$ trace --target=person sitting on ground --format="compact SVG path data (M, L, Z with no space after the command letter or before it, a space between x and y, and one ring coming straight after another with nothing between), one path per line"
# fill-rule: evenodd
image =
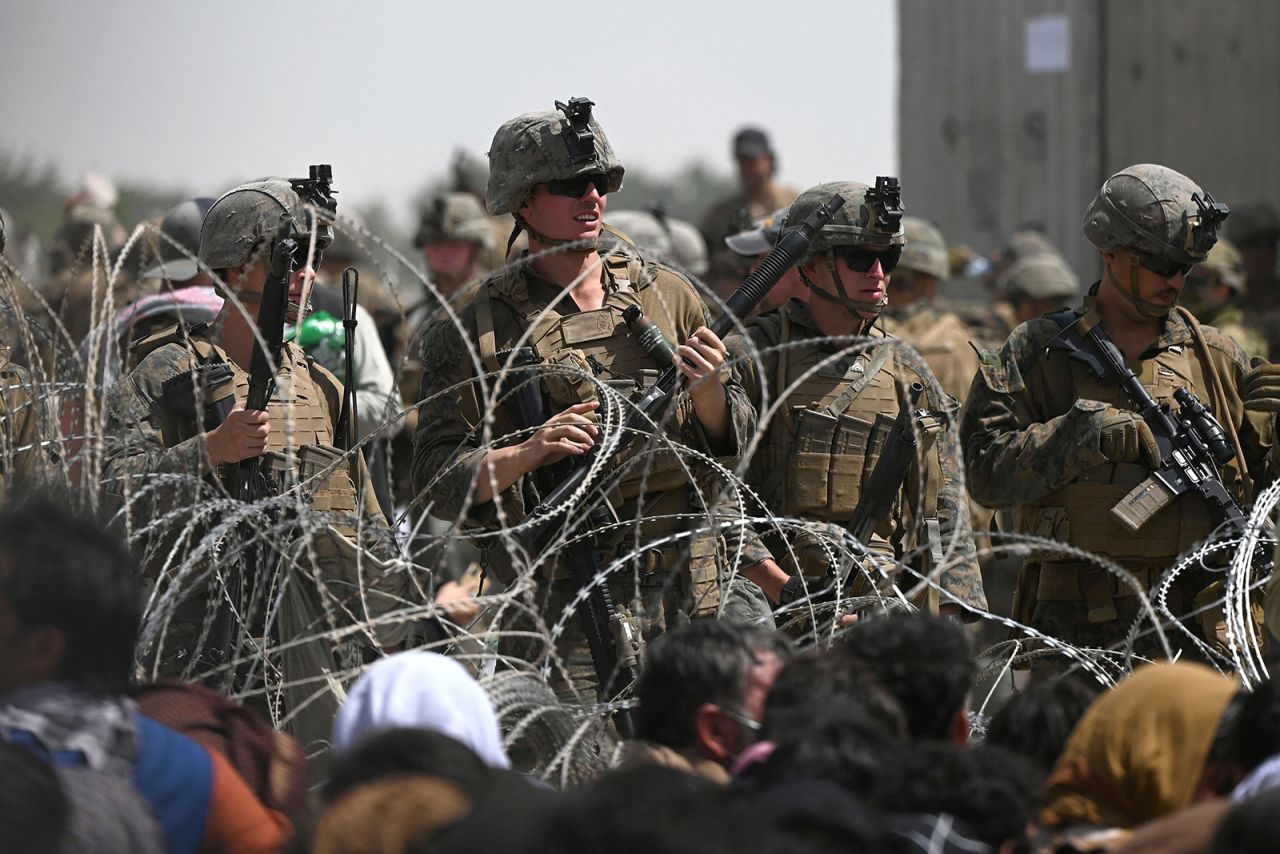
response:
M978 672L963 627L953 620L917 613L913 614L894 614L859 621L843 637L844 648L897 699L906 715L910 739L949 740L960 745L968 744L970 726L967 702Z
M627 764L653 763L666 765L720 782L728 782L730 766L757 737L767 694L790 651L789 641L776 631L752 625L707 620L689 623L661 637L648 647L645 664L638 686L637 741L628 744Z
M50 501L35 501L0 513L0 738L23 747L59 768L87 768L130 783L150 806L163 829L166 850L173 852L220 851L277 851L291 832L287 818L264 808L224 757L139 713L127 692L138 637L142 597L138 586L139 567L121 542L95 524Z
M333 730L333 749L339 754L345 753L375 733L394 728L419 728L442 733L470 748L491 768L510 768L510 762L504 749L497 717L487 694L464 667L454 660L433 652L413 651L393 655L375 662L356 682L336 717Z
M1045 807L1040 818L1042 826L1058 836L1058 845L1092 846L1121 841L1140 825L1185 809L1192 800L1221 717L1237 687L1236 682L1199 663L1178 662L1143 666L1098 699L1080 721L1045 786Z
M1005 748L1033 764L1042 780L1055 766L1071 734L1099 693L1097 684L1066 676L1035 682L1016 694L992 717L983 744Z

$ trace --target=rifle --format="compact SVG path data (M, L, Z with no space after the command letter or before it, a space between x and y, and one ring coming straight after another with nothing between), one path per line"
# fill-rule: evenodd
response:
M914 426L918 402L924 390L922 383L913 382L908 389L908 405L900 410L875 466L864 484L847 528L857 541L865 546L870 540L876 526L887 517L916 457L918 442Z
M812 238L827 224L845 203L845 199L837 194L817 208L797 230L785 234L775 247L725 302L726 310L712 323L711 330L719 337L724 337L739 319L745 319L771 289L807 252ZM622 452L641 435L646 434L672 399L680 376L678 369L672 366L666 369L655 384L636 405L624 423L618 451ZM580 488L587 477L597 450L593 449L588 456L543 499L530 516L542 517L540 522L529 527L526 540L534 546L532 553L540 553L556 532L552 511Z
M1051 345L1088 365L1098 377L1115 380L1137 407L1140 415L1152 431L1162 458L1161 465L1111 509L1112 515L1134 532L1178 496L1190 492L1202 497L1217 521L1241 533L1248 522L1246 513L1222 481L1219 466L1231 460L1236 454L1221 425L1188 387L1175 390L1176 414L1168 403L1157 403L1099 324L1094 324L1082 335L1076 314L1069 310L1049 315L1063 331ZM1252 557L1253 568L1265 576L1274 569L1274 558L1265 551L1257 548Z
M283 346L283 333L288 297L298 242L288 236L287 226L283 226L275 242L257 316L257 325L262 341L255 340L250 368L249 387L244 409L254 411L265 411L276 384L275 368L279 363ZM246 575L254 568L268 564L258 553L260 546L256 543L247 546L239 561L229 571L226 586L229 605L218 609L200 657L217 665L232 659L238 644L234 643L235 628L232 623L230 608L243 606ZM227 474L226 485L229 494L240 502L251 503L273 494L260 465L260 459L255 457L238 462ZM242 618L248 623L252 616L245 607ZM228 676L233 683L239 675L234 673ZM267 345L267 352L262 349L263 341Z
M597 582L598 568L593 540L581 538L567 544L561 553L575 587L590 591L579 613L597 678L599 697L605 703L633 684L639 676L638 660L641 640L630 622L616 611L606 581ZM536 377L523 381L510 395L520 428L531 430L539 428L549 417ZM540 488L547 487L571 475L573 460L566 459L551 466L545 466L534 473ZM534 348L524 347L510 355L512 370L531 369L543 361ZM616 521L606 503L597 505L589 514L589 528L594 531L607 529ZM635 738L635 726L629 708L615 711L613 717L619 733L625 738Z

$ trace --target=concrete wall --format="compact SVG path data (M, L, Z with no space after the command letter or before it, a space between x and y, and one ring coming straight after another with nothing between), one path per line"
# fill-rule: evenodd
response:
M950 240L985 252L1000 245L1009 232L1030 222L1041 226L1087 282L1098 276L1096 255L1079 230L1085 208L1105 177L1133 162L1159 162L1184 172L1229 205L1268 197L1280 202L1280 4L1270 0L1111 0L899 0L901 75L900 100L900 158L904 197L910 212L936 220ZM1027 21L1037 19L1041 38L1028 47ZM1029 70L1028 59L1049 70ZM1059 43L1064 18L1068 38Z

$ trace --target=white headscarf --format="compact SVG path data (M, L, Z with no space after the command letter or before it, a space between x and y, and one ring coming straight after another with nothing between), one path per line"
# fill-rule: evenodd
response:
M356 682L335 718L332 741L335 752L344 753L360 741L379 731L401 727L435 730L456 740L473 749L490 767L507 768L511 766L503 748L498 722L487 694L461 664L440 654L423 651L412 651L392 655L373 664Z

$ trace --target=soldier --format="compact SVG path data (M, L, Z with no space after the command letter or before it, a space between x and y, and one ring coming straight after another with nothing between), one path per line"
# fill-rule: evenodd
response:
M628 332L621 313L637 305L676 347L687 390L680 392L667 421L666 439L729 455L746 441L745 426L727 411L720 370L725 360L724 345L706 327L705 308L689 282L673 270L619 250L598 250L607 195L621 188L624 170L584 98L552 110L521 115L501 125L492 142L487 202L490 213L511 215L529 241L529 256L486 280L461 315L461 329L445 319L427 328L422 343L423 362L433 368L424 375L413 469L414 491L436 517L492 526L500 519L511 525L525 518L550 482L540 470L567 458L582 457L603 438L595 413L603 404L599 389L606 385L631 398L643 393L670 364L647 353ZM600 567L607 567L616 554L640 556L609 577L614 602L637 618L646 637L659 633L668 621L714 614L718 607L718 565L714 537L655 544L660 537L689 529L690 522L670 515L699 512L688 473L674 454L649 452L624 467L611 494L620 519L635 521L599 535ZM490 411L470 353L488 373L502 369L510 349L528 343L548 368L539 382L551 417L532 433L508 403ZM555 556L537 581L535 609L551 624L559 618L578 591ZM585 655L584 635L575 616L557 641L558 661L568 658L568 675L579 688L595 681ZM503 644L524 661L545 662L551 653L517 637L504 635ZM621 460L608 463L615 473Z
M238 301L228 298L214 325L178 325L160 332L140 344L138 367L112 388L104 482L136 506L154 509L137 515L149 522L150 576L159 586L157 597L177 602L161 652L161 672L190 674L209 664L206 617L227 607L206 600L231 593L194 584L161 564L178 529L206 527L221 520L199 511L202 501L217 496L236 464L251 460L272 487L298 497L289 517L268 496L254 518L269 529L268 540L257 540L259 556L280 558L247 562L244 584L248 590L285 590L274 627L261 624L262 600L257 602L259 624L243 627L248 634L294 640L319 635L345 624L381 616L398 604L404 577L385 573L369 553L361 559L353 541L358 526L372 543L375 529L386 529L357 453L346 456L335 445L343 391L337 379L291 342L281 348L273 392L265 412L244 409L257 330L255 320L268 274L266 261L283 226L306 254L314 226L317 255L328 245L333 231L288 180L268 180L237 186L212 205L201 231L199 260ZM289 646L257 669L267 674L271 696L283 686L292 730L303 744L327 736L337 701L317 678L338 672L328 640ZM290 280L288 320L296 323L316 259L301 256ZM379 627L377 639L387 644L399 643L404 633L399 626ZM232 391L237 402L226 416L215 413L213 404ZM231 379L223 384L203 379L210 368L229 369ZM261 654L255 644L231 648L231 653ZM164 512L175 530L158 525ZM171 475L166 484L157 486L155 475ZM200 478L200 482L176 480L174 474ZM170 539L157 549L156 536ZM174 510L191 507L191 515Z
M969 343L971 335L966 325L955 313L941 309L937 301L938 286L949 277L950 270L946 243L939 229L927 220L905 215L903 222L906 242L895 274L884 324L885 332L908 343L923 357L944 391L963 405L970 384L977 371L977 357Z
M1249 356L1268 358L1268 347L1266 339L1252 317L1247 318L1241 304L1246 294L1246 271L1242 255L1234 245L1225 239L1220 239L1210 251L1207 257L1188 274L1183 304L1204 324L1212 326L1233 338Z
M1115 379L1099 376L1069 352L1073 334L1100 324L1156 401L1172 403L1174 392L1185 387L1205 401L1231 438L1236 455L1222 467L1223 482L1243 504L1272 478L1273 416L1254 410L1278 403L1267 396L1271 365L1252 372L1239 345L1215 329L1201 326L1189 311L1175 308L1188 272L1212 248L1225 207L1214 204L1191 179L1160 165L1140 164L1109 177L1085 213L1084 233L1101 253L1104 275L1090 290L1082 308L1025 322L1016 328L1000 351L983 353L961 426L972 495L987 507L1013 509L1018 532L1061 541L1116 562L1140 589L1149 591L1182 552L1212 534L1219 522L1194 491L1177 497L1134 530L1112 514L1112 508L1147 479L1162 457L1152 431ZM1013 618L1075 646L1106 647L1122 642L1140 610L1133 587L1096 564L1047 550L1036 555L1021 570ZM1190 613L1212 577L1195 569L1181 574L1171 586L1169 603L1175 616ZM1199 638L1218 639L1212 610L1184 622ZM1152 654L1159 649L1148 631L1139 648Z
M418 231L414 239L414 246L424 251L427 275L445 299L461 298L454 306L456 311L471 297L463 291L465 285L475 283L492 270L491 259L497 240L489 217L479 201L469 194L455 192L438 196L423 210ZM430 305L434 300L428 299L425 304Z
M484 158L458 147L455 151L451 165L452 181L451 192L468 194L477 201L481 208L485 205L489 170L489 165ZM493 239L483 259L483 269L495 270L505 265L513 252L517 255L527 249L527 242L523 235L518 236L508 245L511 234L510 224L506 217L488 216Z
M741 372L742 388L757 412L767 400L776 409L749 471L749 482L772 516L814 520L803 528L770 526L760 541L748 534L744 552L745 574L760 584L774 601L786 603L815 590L812 577L831 574L830 538L824 541L823 524L842 527L848 522L876 459L876 452L907 398L906 387L924 379L875 323L888 301L889 277L899 262L904 240L897 194L852 182L835 182L810 187L791 205L782 234L799 226L817 206L838 192L847 202L815 238L797 270L810 295L809 302L794 299L779 310L758 316L747 325L749 337L733 334L726 342ZM877 524L869 548L892 563L920 550L935 557L953 541L958 551L950 555L940 577L941 595L929 597L934 608L955 614L962 604L983 610L985 601L958 472L954 425L956 402L929 389L918 405L922 410L920 451L891 515ZM845 343L828 339L866 336L878 343L853 354ZM853 588L867 590L863 578ZM925 571L928 558L915 562Z
M789 208L781 208L756 221L751 228L725 238L725 246L735 254L752 260L752 267L763 261L776 245L788 213ZM792 299L808 301L808 291L796 267L791 267L756 307L755 314L762 314L783 307Z
M9 345L0 343L0 504L5 503L10 496L27 494L41 483L56 458L52 455L51 446L41 441L48 436L51 425L47 405L34 389L28 369L11 362ZM0 215L0 299L9 303L4 285L8 274L3 258L6 240L4 219Z
M1280 345L1280 276L1276 275L1277 251L1280 246L1280 216L1270 201L1257 201L1241 206L1233 215L1228 228L1229 236L1243 257L1247 278L1243 308L1268 334L1269 347L1275 351Z
M1013 323L1008 332L1020 324L1070 305L1079 297L1079 280L1063 259L1055 253L1039 253L1021 258L1006 267L997 280L996 291L1000 300L1012 309ZM1007 336L1007 332L994 346L999 347Z
M777 184L778 159L765 132L756 127L744 127L734 137L732 150L737 166L740 191L717 203L703 218L701 230L710 253L709 285L723 297L732 292L750 267L725 249L724 238L750 228L751 224L779 208L789 205L796 197L796 191Z

